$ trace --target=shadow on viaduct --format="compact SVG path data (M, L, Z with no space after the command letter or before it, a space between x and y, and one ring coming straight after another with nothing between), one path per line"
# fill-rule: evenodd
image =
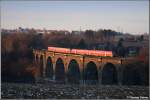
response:
M127 75L129 74L124 72L124 71L126 67L123 66L133 61L130 59L121 58L111 57L100 57L84 55L71 54L67 54L63 53L49 51L43 50L33 50L34 57L34 61L40 66L40 76L45 78L49 78L57 81L58 82L64 82L76 84L80 84L84 83L89 84L119 84L119 85L123 84L124 81L128 81L128 78L127 80L123 80L128 76L129 79L131 77ZM137 83L136 81L140 81L140 77L134 77L136 78L131 80L133 80ZM125 73L126 75L123 74Z

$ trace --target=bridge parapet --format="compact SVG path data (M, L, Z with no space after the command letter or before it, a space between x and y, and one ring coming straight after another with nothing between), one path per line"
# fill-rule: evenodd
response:
M102 58L102 62L105 63L110 62L108 63L117 64L121 64L122 62L121 63L122 59L120 58Z
M124 65L132 63L139 61L139 60L134 57L130 57L126 58L122 58L122 65Z

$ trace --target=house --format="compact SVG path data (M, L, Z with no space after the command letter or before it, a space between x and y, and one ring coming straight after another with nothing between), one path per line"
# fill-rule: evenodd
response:
M126 52L127 50L126 55L129 56L135 56L139 54L140 47L134 46L130 46L126 48Z

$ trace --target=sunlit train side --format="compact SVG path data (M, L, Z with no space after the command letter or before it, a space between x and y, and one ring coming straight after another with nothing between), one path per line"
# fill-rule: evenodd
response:
M66 48L62 48L54 47L48 47L48 51L51 51L63 53L70 53L70 49Z
M76 54L89 55L89 50L76 49L72 49L71 52L72 53Z
M54 47L48 47L48 51L51 51L63 53L71 53L75 54L88 55L100 56L104 56L107 57L105 56L109 57L113 57L113 55L112 51L108 51L94 50L89 50L75 49L64 48Z

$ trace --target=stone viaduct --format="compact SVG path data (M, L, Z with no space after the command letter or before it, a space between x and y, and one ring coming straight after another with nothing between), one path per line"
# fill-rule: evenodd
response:
M44 50L33 50L34 60L36 62L40 65L40 73L41 77L45 77L50 78L59 82L79 83L95 84L95 83L102 84L117 84L121 85L122 83L123 76L124 64L126 64L130 62L132 62L132 60L128 58L107 57L101 57L85 55L73 54L67 54L63 53L55 52Z

